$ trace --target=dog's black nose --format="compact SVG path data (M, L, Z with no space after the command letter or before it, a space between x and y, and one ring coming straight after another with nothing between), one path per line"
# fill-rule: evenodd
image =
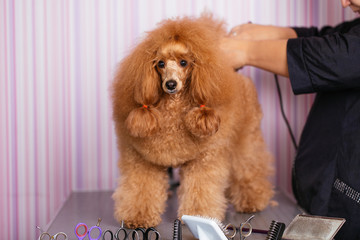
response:
M178 83L174 80L170 80L168 81L167 81L165 85L168 90L174 90L176 88L177 84Z

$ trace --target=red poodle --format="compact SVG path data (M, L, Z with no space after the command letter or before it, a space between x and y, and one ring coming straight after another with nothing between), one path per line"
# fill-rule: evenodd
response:
M165 209L169 185L168 172L169 167L180 169L179 206L178 215L198 215L216 218L220 220L224 218L228 202L232 203L238 212L252 212L262 210L267 206L274 192L268 178L272 171L271 164L272 158L266 149L260 126L262 115L255 88L251 80L235 72L228 64L219 48L220 37L226 34L223 23L219 22L208 16L204 16L196 19L186 18L163 21L158 28L148 33L146 38L122 61L112 88L113 112L119 149L121 156L119 162L120 177L119 184L113 196L115 203L115 217L119 222L123 220L128 227L148 227L158 225L161 221L161 215Z

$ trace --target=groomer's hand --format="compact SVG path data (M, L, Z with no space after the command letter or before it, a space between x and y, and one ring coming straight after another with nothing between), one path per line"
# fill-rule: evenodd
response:
M248 64L247 47L246 48L247 44L248 41L244 40L240 40L232 37L227 36L222 38L220 43L220 47L225 55L229 65L235 69L236 70L237 70Z
M286 57L286 50L287 40L290 38L296 38L297 36L296 32L291 28L285 27L268 26L248 23L236 26L229 33L229 34L221 39L220 46L224 53L230 66L231 66L236 70L241 68L246 65L253 66L284 76L288 76L288 69Z
M220 47L226 55L230 66L237 70L248 64L248 44L250 41L254 41L268 39L274 32L267 26L256 24L246 23L248 24L244 24L238 25L231 29L231 31L222 39Z

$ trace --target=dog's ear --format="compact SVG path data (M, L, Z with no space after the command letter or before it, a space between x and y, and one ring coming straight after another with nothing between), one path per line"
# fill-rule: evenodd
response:
M220 126L221 119L213 108L209 107L217 104L218 100L218 96L220 96L221 80L221 75L222 69L217 65L209 60L207 65L199 61L194 61L194 65L189 90L194 102L199 105L189 111L186 115L184 120L186 128L195 136L201 138L211 136L217 132Z
M211 136L217 132L220 126L221 119L220 118L216 113L214 109L202 105L198 107L195 107L188 112L185 117L184 122L187 129L195 136L200 138L209 137Z
M219 94L220 90L221 78L221 73L222 69L216 65L216 63L209 62L206 64L199 61L195 60L194 65L191 76L190 87L190 93L192 97L197 103L201 104L205 104L212 103Z
M135 137L145 137L150 136L157 132L159 128L160 125L159 120L160 118L159 113L157 109L146 105L143 106L132 110L128 116L125 122L125 125L131 135Z
M142 63L138 66L136 83L134 87L134 97L135 101L141 104L149 105L153 105L159 100L161 92L160 78L156 70L153 62L153 58L147 61Z
M132 91L132 95L136 104L135 108L131 110L125 122L125 124L130 134L135 137L145 137L150 136L157 132L160 126L160 118L157 110L154 106L159 100L161 93L160 79L154 65L154 60L156 51L152 51L149 47L150 42L144 42L137 47L133 53L129 56L127 68L123 71L128 71L127 81L133 81L131 85L132 89L127 90Z

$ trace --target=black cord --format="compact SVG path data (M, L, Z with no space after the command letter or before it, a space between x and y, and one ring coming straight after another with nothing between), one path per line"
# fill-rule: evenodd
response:
M283 104L282 96L280 87L278 79L278 77L276 74L274 75L275 79L276 85L279 98L280 105L281 111L282 116L285 122L287 127L293 144L295 149L297 150L298 148L298 146L292 130L287 118L284 111Z

